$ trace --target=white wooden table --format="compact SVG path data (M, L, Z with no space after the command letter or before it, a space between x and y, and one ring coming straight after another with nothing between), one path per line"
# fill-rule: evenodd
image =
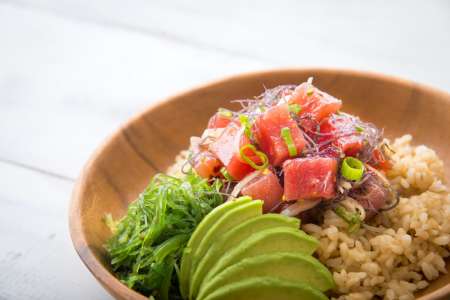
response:
M287 1L248 1L230 0L224 1L102 0L0 0L0 299L106 299L110 298L84 267L72 247L68 232L67 213L72 186L84 163L96 147L125 120L157 99L193 85L234 73L264 68L306 66L345 67L376 71L404 77L450 91L450 1Z

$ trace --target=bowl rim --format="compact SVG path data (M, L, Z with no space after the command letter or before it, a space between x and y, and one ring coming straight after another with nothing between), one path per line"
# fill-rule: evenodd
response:
M91 155L82 170L74 185L69 206L69 230L73 246L81 260L96 279L111 295L125 299L149 299L139 293L129 288L118 279L99 261L91 248L88 244L85 234L83 221L81 214L82 193L88 185L86 180L93 171L92 166L97 159L110 147L112 141L121 135L123 130L162 104L172 102L198 91L245 78L249 79L253 77L264 77L264 76L290 73L294 74L299 73L317 73L342 74L353 77L363 77L369 79L393 83L398 86L405 87L415 86L421 90L443 96L442 98L446 98L450 99L450 94L445 91L432 86L395 76L364 70L360 70L345 68L307 67L300 67L296 68L282 68L266 69L248 72L239 73L230 75L188 88L176 93L155 101L123 123L110 134ZM443 299L450 294L450 282L444 286L426 295L420 297L418 300L432 300Z

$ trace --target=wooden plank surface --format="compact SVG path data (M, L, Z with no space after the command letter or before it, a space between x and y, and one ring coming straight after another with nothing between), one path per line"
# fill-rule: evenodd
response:
M2 182L0 192L0 299L110 299L106 293L82 264L72 246L69 235L66 215L73 182L54 178L31 171L5 164L0 162L0 181Z
M0 97L1 101L0 120L0 158L16 161L74 178L78 175L82 166L97 146L125 120L159 98L219 76L269 66L254 60L231 56L226 54L210 52L187 45L160 39L134 32L123 31L61 18L45 12L37 12L5 4L0 6L0 35L2 39L0 50Z
M127 1L111 0L0 0L0 183L0 271L0 299L107 299L107 295L83 266L72 248L67 228L67 208L73 183L85 161L98 145L124 121L156 100L178 91L225 75L258 69L287 66L316 66L357 68L398 75L450 91L450 78L447 73L450 68L450 2L445 0L427 1L355 1L300 1L288 0L272 1L230 1L134 0Z
M67 208L74 179L93 150L126 119L158 98L221 75L263 67L259 61L210 52L190 46L147 36L139 33L107 28L63 18L44 12L25 9L8 4L0 4L0 34L2 41L0 52L0 159L9 163L0 163L0 178L2 188L0 194L0 270L10 270L0 275L0 299L104 299L109 297L81 263L73 249L67 229ZM70 179L61 180L54 177Z
M450 69L450 61L446 57L450 49L450 14L447 2L416 2L409 14L404 11L406 4L384 5L380 2L361 7L359 2L342 6L312 2L281 2L271 10L268 3L263 1L258 6L245 3L230 2L227 6L218 7L202 1L194 3L135 0L124 6L122 1L62 1L44 0L28 1L9 1L0 6L0 35L4 38L0 51L0 94L3 102L0 121L1 134L0 158L19 162L73 178L79 173L80 167L97 145L121 123L133 114L160 97L222 75L248 70L279 66L317 65L360 68L400 75L450 90L450 78L442 75L442 70ZM419 14L426 20L434 20L415 26ZM314 22L315 18L325 22Z
M234 0L225 1L143 0L128 0L125 6L122 0L15 0L25 7L48 11L74 19L139 32L214 51L254 58L284 66L330 66L369 69L401 76L450 90L450 78L441 75L442 70L450 68L450 60L445 59L450 50L450 2L446 0L425 1L417 0L390 1L386 0L364 1L353 0L335 1L326 0L310 1L281 0L277 1L263 0L244 1Z

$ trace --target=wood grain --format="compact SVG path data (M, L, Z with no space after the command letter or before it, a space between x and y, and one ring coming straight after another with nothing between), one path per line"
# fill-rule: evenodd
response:
M50 171L71 178L76 178L85 162L98 144L136 112L143 109L157 99L201 82L237 72L270 66L251 59L235 57L220 53L215 53L133 32L68 20L40 11L35 12L0 3L0 35L2 37L0 51L0 157Z
M121 0L11 0L30 9L43 10L79 21L143 34L168 41L235 57L249 58L277 66L327 66L366 69L396 75L439 86L450 91L450 77L441 75L442 70L450 69L450 60L446 59L450 49L450 3L446 0L424 1L417 0L377 1L357 1L353 0L335 1L330 0L304 1L280 0L275 3L270 0L248 1L231 0L222 2L201 0L197 1L174 0L170 1L130 0L125 6Z
M450 131L440 130L443 124L448 124L450 119L450 95L418 84L390 77L352 71L316 69L297 70L293 69L240 75L216 82L179 94L151 107L132 119L107 141L93 156L87 165L74 191L70 216L70 226L73 242L80 256L90 270L112 295L120 299L143 299L143 297L128 289L110 273L102 246L110 234L102 221L104 214L110 212L117 217L125 214L126 204L134 200L157 169L163 170L171 164L175 154L186 146L191 135L200 133L212 113L220 106L229 107L229 100L250 97L260 94L265 87L273 87L280 84L299 83L311 76L315 76L315 85L343 99L345 104L345 111L358 114L364 119L386 128L389 136L399 136L406 133L412 133L417 142L426 144L436 149L439 155L444 159L447 176L450 176L450 148L448 142L450 138ZM450 273L431 284L420 299L425 300L447 299L450 295Z
M110 299L110 297L85 269L70 242L66 216L73 183L66 180L56 179L45 175L6 164L0 162L0 208L0 299L99 299Z
M66 208L72 181L79 173L82 165L98 144L130 117L157 99L202 82L237 72L280 66L320 65L370 69L393 74L436 85L450 92L450 77L444 74L450 67L448 58L450 18L449 2L445 0L427 1L349 1L303 1L279 0L275 8L272 1L244 1L232 0L221 3L204 1L163 1L131 0L126 3L118 0L0 0L0 180L0 225L0 269L10 271L0 274L0 299L103 299L107 297L80 265L69 245L66 230ZM187 144L185 140L163 140L164 136L178 130L176 126L156 122L150 118L145 118L145 130L129 127L120 140L128 139L123 148L124 153L139 152L136 161L143 164L139 170L152 173L154 169L163 169L174 152ZM103 169L101 173L106 183L99 182L98 186L112 186L104 192L122 201L114 204L114 211L121 212L128 202L131 193L117 187L114 175L117 169ZM154 132L159 144L140 139L149 131ZM165 159L153 161L153 154L162 150L170 152ZM145 177L133 187L136 191L147 183ZM145 161L155 163L152 168ZM400 122L396 126L408 126Z

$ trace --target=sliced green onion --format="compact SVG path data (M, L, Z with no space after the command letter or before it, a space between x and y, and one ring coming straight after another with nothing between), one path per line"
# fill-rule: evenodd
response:
M358 132L363 132L364 130L365 129L359 126L355 126L355 130Z
M345 179L353 181L359 181L362 177L364 173L364 165L359 159L352 157L346 157L343 161L341 167L341 174Z
M231 112L230 110L223 108L219 108L218 111L219 115L225 118L231 119L233 116L232 110Z
M257 170L262 170L266 168L267 168L269 161L268 162L268 157L262 152L257 150L255 146L251 144L246 144L240 148L240 155L243 160L253 168ZM255 154L257 156L261 159L262 163L262 165L257 164L252 160L244 153L246 149L251 149Z
M338 205L335 209L335 213L340 217L349 225L348 230L351 233L356 232L360 228L362 220L359 214L355 212L351 212L347 210L342 206Z
M295 103L291 104L289 104L289 111L294 113L297 114L301 112L301 106L299 104Z
M292 137L290 129L291 128L285 127L281 129L281 136L287 146L288 150L290 156L293 157L297 156L297 149Z
M244 128L244 132L246 136L250 139L252 139L251 126L247 115L241 115L240 114L239 119L241 123Z
M249 123L248 116L243 114L241 114L240 116L239 114L239 119L242 125L245 126Z
M262 173L264 175L266 175L270 174L270 170L267 168L263 170Z
M226 179L229 181L233 181L233 178L232 177L227 170L226 167L222 167L220 170L220 172L224 177Z

